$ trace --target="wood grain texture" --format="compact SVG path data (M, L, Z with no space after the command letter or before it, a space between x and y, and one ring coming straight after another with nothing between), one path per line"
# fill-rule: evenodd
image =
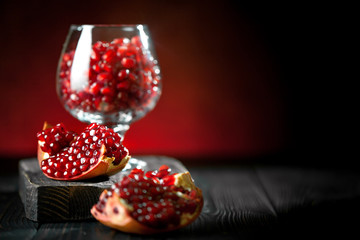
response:
M38 223L33 222L28 219L25 215L24 208L17 192L1 192L0 195L0 240L7 239L31 239L37 234Z
M348 171L320 170L289 167L263 167L256 170L260 180L278 216L279 227L287 230L280 233L296 232L299 237L307 237L310 232L323 238L327 236L332 237L340 237L340 239L350 239L358 227L358 219L360 212L360 175L356 173Z
M83 181L58 181L47 178L41 171L39 167L36 159L26 159L19 162L19 193L25 208L26 216L33 221L50 222L57 222L73 220L83 220L92 218L90 211L91 207L97 202L102 191L110 187L115 182L116 182L134 166L127 166L125 170L109 177L100 177ZM175 159L162 156L141 156L141 164L145 170L151 170L159 168L161 165L166 164L177 171L186 171L185 166Z
M270 168L258 168L257 171L259 178L264 186L271 201L277 213L280 214L288 212L294 209L315 206L340 200L352 199L356 199L360 197L360 182L359 175L347 172L333 171L320 171L312 169L292 168L274 168L268 167Z
M202 189L204 197L204 207L200 216L194 223L180 230L173 232L143 237L116 231L97 222L78 223L70 222L68 223L42 224L38 232L36 239L47 239L54 234L61 234L62 239L81 239L86 236L86 240L95 239L183 239L234 239L265 236L271 229L272 223L276 223L276 215L262 188L256 176L255 172L251 169L227 169L217 169L215 173L213 169L203 169L191 170L192 177L194 178L196 184Z
M360 175L356 173L349 174L348 172L307 169L292 167L233 166L235 167L193 167L189 169L196 184L203 190L204 198L204 208L198 219L190 225L184 228L173 232L150 236L141 236L120 232L107 227L93 219L77 221L55 222L32 222L25 217L25 212L19 196L12 187L4 187L9 179L5 178L0 184L0 239L100 239L105 240L112 239L191 239L262 239L266 238L287 239L325 239L331 237L341 239L349 239L357 233L358 225L357 219L360 214ZM71 188L67 186L62 195L79 194L71 192ZM85 182L90 185L96 183L90 182Z
M277 220L276 215L252 168L198 168L190 169L196 184L202 189L204 197L204 207L200 216L195 222L186 228L180 230L176 235L181 239L247 239L250 237L264 237L270 231ZM171 238L171 234L166 237Z

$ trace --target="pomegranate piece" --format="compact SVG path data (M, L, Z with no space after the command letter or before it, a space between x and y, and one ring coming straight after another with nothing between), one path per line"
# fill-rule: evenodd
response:
M98 203L92 207L91 212L94 217L103 224L124 232L142 234L150 234L175 230L183 227L194 221L200 214L203 204L203 199L201 190L196 187L189 172L183 173L172 173L168 166L162 165L159 170L146 172L140 169L134 169L119 182L114 184L109 190L105 190L101 195Z
M111 129L95 123L91 123L80 135L65 130L65 127L61 124L45 129L37 134L39 145L38 159L42 171L48 177L57 180L81 180L95 177L101 175L111 175L123 169L130 158L128 151L121 143L121 137Z

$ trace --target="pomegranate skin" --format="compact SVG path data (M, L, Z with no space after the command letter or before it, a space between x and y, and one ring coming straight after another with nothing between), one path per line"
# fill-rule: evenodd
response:
M159 187L164 186L168 189L162 196L162 200L156 202L156 197L153 196L153 201L148 201L144 200L139 203L132 203L120 196L124 196L124 191L123 184L117 183L109 190L105 190L101 195L98 203L93 206L90 213L99 221L103 224L107 226L124 232L145 235L172 231L186 226L195 221L201 212L203 205L203 198L201 189L195 186L190 174L187 172L158 177L160 185L152 185L147 192L153 192L153 186ZM177 213L179 217L177 220L171 217L165 220L165 224L158 224L161 219L155 219L153 215L149 214L150 211L162 214L165 212L170 213L174 213L176 204L189 200L190 204L184 206L179 208L183 212ZM141 211L144 215L144 208L141 210L136 206L142 205L153 206L160 202L158 209L152 209L147 207L148 211L145 218L154 222L139 222L139 219L144 219L144 216L138 216ZM165 196L170 196L170 193L177 193L171 196L175 205L170 204L166 205L167 200ZM137 194L135 194L129 199L135 199ZM136 186L133 190L129 188L126 190L132 191L139 187ZM141 176L140 179L142 187L147 182L141 182ZM169 209L161 209L162 205L165 208L171 206ZM194 209L189 211L189 206ZM172 178L175 181L167 181ZM160 174L161 171L155 172ZM149 178L145 177L146 181ZM145 192L144 189L140 191ZM139 179L137 176L135 179ZM135 169L134 171L139 171ZM123 182L128 180L123 180Z

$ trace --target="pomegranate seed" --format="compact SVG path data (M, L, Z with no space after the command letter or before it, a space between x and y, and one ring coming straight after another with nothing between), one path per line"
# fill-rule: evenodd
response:
M96 61L100 60L100 53L96 51L93 50L90 57L91 57L91 59Z
M106 87L101 89L101 93L108 96L114 96L115 94L114 90L113 89L109 87Z
M120 57L124 55L125 55L125 54L128 49L128 47L126 46L120 46L119 48L118 46L117 52L117 56Z
M95 95L97 95L99 93L101 88L101 84L100 84L97 82L96 82L92 84L89 89L89 92Z
M99 73L97 76L97 80L100 82L107 82L112 79L112 75L110 73L106 72L101 72L103 73Z
M113 49L109 49L111 50L107 50L102 56L102 59L108 62L112 62L113 61L115 56L116 56L116 54Z
M57 171L54 173L54 177L61 178L63 175L61 172Z
M129 46L125 53L125 55L130 57L131 56L136 56L138 53L138 47L133 45Z
M127 44L131 41L127 38L117 38L113 40L112 43L115 44L122 45Z
M99 73L101 70L100 66L98 65L100 64L95 63L97 64L93 64L92 66L92 70L93 70L97 73Z
M64 171L63 175L65 179L66 178L69 178L70 176L70 175L69 171Z
M140 37L141 36L134 36L133 38L132 36L131 43L139 47L143 46L142 45L142 43Z
M72 176L75 176L80 174L81 173L79 169L75 168L74 167L71 171Z
M93 49L98 50L100 52L104 51L106 48L106 43L101 41L99 41L95 43L93 47Z
M117 76L120 81L125 79L128 75L130 71L128 70L130 69L123 69L121 70L120 70Z
M84 165L82 165L79 167L81 172L84 172L88 170L90 165L88 164Z
M102 65L101 63L101 68L105 71L109 73L112 73L113 69L113 66L111 64L107 63L103 63Z
M121 64L124 65L122 66L128 69L130 69L134 67L136 63L136 61L134 59L126 57L125 57L121 60Z
M129 89L129 85L130 86L129 82L125 81L123 82L121 82L116 85L116 88L119 90L125 90Z

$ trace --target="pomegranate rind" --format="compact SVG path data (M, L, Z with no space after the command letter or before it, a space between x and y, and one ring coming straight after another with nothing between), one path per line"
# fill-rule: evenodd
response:
M90 210L91 213L98 221L107 226L124 232L140 234L150 234L159 233L156 230L141 224L133 219L129 214L128 210L128 206L123 202L117 194L112 195L114 196L108 198L106 205L107 205L105 209L102 213L97 210L95 206ZM100 198L104 198L107 193L107 189L101 194ZM118 214L114 213L114 208L118 209Z
M104 175L109 176L115 174L123 169L126 165L131 157L130 155L125 156L118 165L114 165L113 162L116 159L113 157L108 157L104 156L106 149L104 145L101 149L101 155L97 163L88 170L79 175L73 177L67 178L55 178L57 177L50 176L45 173L44 174L49 178L54 179L52 180L72 181L76 181L88 179Z
M197 207L193 214L183 213L180 218L180 224L175 226L172 225L166 228L152 228L147 226L140 223L130 216L131 207L117 194L113 192L112 196L107 198L106 206L103 212L98 211L95 204L91 209L90 212L98 221L107 226L124 232L137 234L146 235L172 231L182 228L190 224L196 220L200 214L204 204L202 192L200 188L196 187L193 181L189 172L179 173L175 175L175 181L174 185L178 187L183 187L189 190L195 190L197 194ZM105 190L100 196L100 200L104 198L108 191L109 190ZM117 213L113 212L115 207L118 211Z
M131 156L127 155L127 156L123 158L119 164L115 165L112 162L114 161L114 157L105 157L99 160L98 163L91 168L87 171L80 175L76 176L72 178L64 179L56 179L59 180L71 180L69 181L76 180L83 180L92 178L103 175L110 176L115 174L122 170L126 165L131 157Z

